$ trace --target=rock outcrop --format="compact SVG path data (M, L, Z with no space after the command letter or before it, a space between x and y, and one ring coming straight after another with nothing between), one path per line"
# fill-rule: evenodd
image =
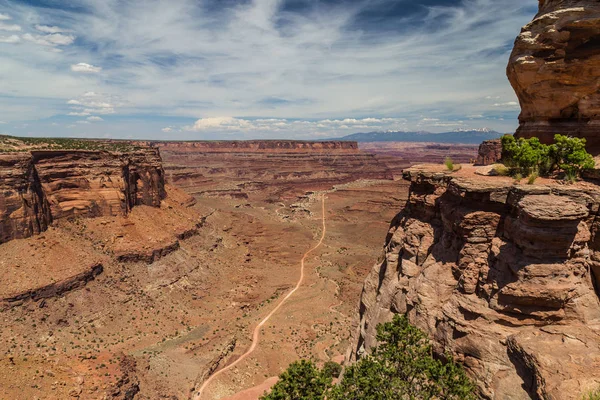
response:
M0 190L2 194L0 201L0 244L12 239L23 238L44 231L53 220L75 216L91 217L125 215L136 205L147 205L157 207L166 195L164 184L164 174L158 149L148 148L129 153L117 153L102 151L67 150L26 152L20 153L0 154Z
M354 334L349 359L355 360L375 345L376 325L391 319L394 313L406 314L411 322L427 332L439 353L449 351L462 361L477 383L482 399L578 399L584 392L600 385L600 221L598 217L600 190L594 185L567 187L558 184L545 186L514 186L509 179L496 178L454 177L435 168L415 167L405 171L405 178L411 181L411 193L405 208L393 221L385 244L383 261L374 268L366 280L361 297L358 326Z
M193 195L208 197L221 197L245 199L253 193L272 194L273 201L286 196L292 197L303 194L305 190L327 189L337 184L350 182L359 179L393 179L393 174L377 157L360 151L356 142L263 141L197 141L193 142L154 142L150 144L160 149L168 180Z
M600 3L595 0L541 0L539 10L532 22L525 26L517 38L507 69L509 79L519 98L522 110L520 117L520 126L515 135L527 138L535 136L546 142L551 142L557 133L586 138L588 142L588 150L596 153L600 152L600 57Z
M502 156L502 144L500 139L491 140L485 141L479 146L478 155L476 162L476 166L477 165L485 166L490 165L497 163L501 160Z

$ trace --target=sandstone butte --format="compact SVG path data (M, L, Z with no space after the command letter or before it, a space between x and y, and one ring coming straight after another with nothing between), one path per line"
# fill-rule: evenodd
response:
M507 69L509 79L519 99L522 111L519 118L520 124L516 136L528 138L535 136L546 142L552 141L554 134L558 133L587 138L589 150L600 151L600 55L598 49L600 45L600 2L593 0L540 0L539 11L531 23L525 26L516 40Z

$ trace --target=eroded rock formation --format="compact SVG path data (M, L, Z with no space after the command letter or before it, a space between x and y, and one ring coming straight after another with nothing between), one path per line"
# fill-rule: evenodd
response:
M539 12L531 22L523 28L521 34L517 37L507 70L509 79L521 103L520 126L516 135L527 138L535 136L546 142L552 141L554 134L558 133L587 138L588 149L596 153L600 151L600 44L600 3L596 0L546 0L540 2Z
M0 198L0 244L12 239L28 237L45 230L53 220L74 216L91 217L125 215L136 205L147 205L157 207L166 195L164 184L164 174L158 150L149 148L129 153L114 153L99 151L36 151L20 153L0 154L0 190L3 194Z
M480 165L485 166L494 164L499 162L502 157L502 144L500 139L491 140L485 141L479 146L478 152L478 156L476 161L476 165Z
M357 142L324 142L278 141L206 141L188 142L155 142L151 144L159 148L164 161L168 180L192 194L211 197L247 198L253 193L272 193L274 200L287 196L293 197L302 194L306 190L329 189L334 185L353 181L357 179L393 179L393 174L376 156L359 151Z
M405 208L393 221L385 244L383 261L374 267L367 279L361 296L358 327L354 334L350 357L352 361L374 346L377 324L391 319L394 313L407 314L411 322L428 333L439 353L450 351L463 362L477 383L482 397L492 399L579 399L582 394L600 384L600 223L597 217L600 204L600 190L592 184L576 188L559 185L545 186L515 186L505 180L455 178L416 167L406 171L405 176L411 183L411 193Z

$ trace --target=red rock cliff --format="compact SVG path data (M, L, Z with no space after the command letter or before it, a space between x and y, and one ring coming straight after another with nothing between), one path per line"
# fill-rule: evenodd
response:
M489 399L580 399L585 392L600 386L600 223L598 217L600 192L594 184L577 188L561 186L515 186L508 180L488 180L457 178L415 167L404 172L411 183L411 193L405 208L393 221L385 244L383 261L376 265L366 280L361 297L358 322L349 356L350 361L360 357L375 345L376 324L390 320L395 313L407 314L411 322L427 332L439 353L451 352L463 363L478 385L481 397Z
M536 136L545 142L552 141L554 134L558 133L587 138L589 151L600 153L600 3L596 0L545 0L540 2L539 12L531 22L523 28L521 34L517 37L507 70L509 79L520 101L522 111L519 118L520 124L516 136L525 138Z
M0 154L0 190L3 194L0 198L0 243L13 239L27 237L45 230L53 220L74 216L92 217L127 214L132 207L139 205L159 206L161 200L165 198L164 174L158 150L150 148L129 153L113 153L101 151L37 151L22 153Z

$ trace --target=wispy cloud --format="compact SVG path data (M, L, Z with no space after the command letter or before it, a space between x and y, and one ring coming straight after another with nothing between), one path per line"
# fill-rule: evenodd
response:
M138 118L137 133L146 135L152 125L155 133L191 133L201 137L210 133L252 132L256 136L272 134L306 136L309 132L333 134L377 126L387 127L395 124L344 123L340 121L390 118L396 120L406 119L406 129L427 127L442 130L451 125L478 127L483 123L501 131L515 128L518 107L504 71L509 52L520 27L531 19L537 0L464 0L460 2L434 2L419 0L357 0L350 2L320 2L305 0L264 0L216 2L212 0L149 0L145 2L74 0L70 7L43 8L12 1L0 17L3 24L20 26L23 33L0 37L4 54L2 69L10 99L0 99L0 118L31 120L69 114L80 116L116 114ZM306 121L306 130L277 127L301 125L293 121ZM99 125L117 130L112 118ZM100 94L88 98L80 94L85 91ZM338 122L331 124L315 123L329 120ZM258 119L279 121L260 123Z
M97 73L99 72L103 69L100 67L85 63L79 63L71 65L71 71L75 72L92 73Z

